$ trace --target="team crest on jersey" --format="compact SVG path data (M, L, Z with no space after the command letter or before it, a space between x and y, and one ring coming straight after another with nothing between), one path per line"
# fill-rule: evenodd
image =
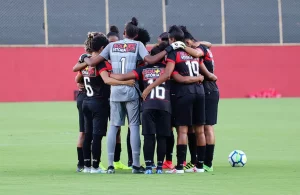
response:
M81 71L82 75L88 77L96 77L97 76L96 73L96 68L95 67L91 67L87 66L86 68Z
M150 68L148 69L144 69L142 73L143 75L143 79L146 80L152 79L156 79L162 74L166 71L165 70L161 68Z
M112 51L113 52L125 53L129 52L134 53L136 52L137 44L133 43L115 43L117 44L113 44Z
M179 52L180 59L183 61L189 60L193 60L195 58L185 52Z

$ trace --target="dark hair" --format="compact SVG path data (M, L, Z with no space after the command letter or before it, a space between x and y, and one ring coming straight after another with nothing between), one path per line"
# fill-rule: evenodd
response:
M169 33L169 37L172 38L173 38L177 41L184 41L184 34L183 32L178 26L174 25L170 27L168 33Z
M88 32L87 37L87 39L84 43L86 48L86 52L90 53L93 52L92 45L92 40L94 37L102 34L103 36L103 33L99 32Z
M99 51L103 46L103 48L106 47L109 43L109 42L105 35L104 34L100 34L98 35L93 37L92 42L92 50L95 52Z
M117 27L116 26L112 26L110 27L110 31L107 35L107 39L108 38L111 36L115 36L119 38L119 31Z
M142 42L146 47L146 44L150 41L150 37L149 33L146 29L142 28L139 28L138 35L138 37L134 39L137 41L138 41Z
M192 41L196 41L196 40L192 35L187 29L186 26L179 26L179 28L183 31L184 35L184 39L191 39Z
M161 42L160 44L152 48L152 50L150 52L151 55L153 56L161 52L162 50L163 52L168 45L169 44L165 42ZM164 60L164 56L160 61L160 62Z
M138 26L138 21L134 16L131 21L127 23L125 28L126 34L128 38L133 38L137 36L138 35L139 29L137 26Z
M169 42L168 41L168 32L164 32L158 37L163 41Z

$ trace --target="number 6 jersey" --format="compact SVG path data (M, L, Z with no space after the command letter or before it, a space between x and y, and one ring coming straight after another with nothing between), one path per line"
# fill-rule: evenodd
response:
M199 75L200 74L199 67L199 63L201 63L201 61L199 61L199 58L195 58L190 55L183 50L175 50L171 52L170 52L167 57L167 62L171 62L175 64L174 72L179 74L183 76L188 76L195 77ZM182 83L176 83L174 90L177 97L179 97L183 96L187 94L203 94L204 96L204 89L201 83L197 82L197 83L186 84Z
M147 97L143 103L143 110L148 109L150 109L163 110L168 112L171 113L170 92L170 82L168 79L167 81L156 87L152 89L150 93ZM148 65L144 67L140 67L132 72L136 75L136 80L142 80L144 88L146 88L164 73L165 69L165 64L159 63L151 65Z

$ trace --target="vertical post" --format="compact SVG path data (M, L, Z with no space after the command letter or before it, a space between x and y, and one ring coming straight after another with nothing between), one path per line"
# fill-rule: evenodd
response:
M48 17L47 10L47 0L45 0L43 1L44 5L44 23L45 39L45 45L48 45L49 44L48 33L48 19L47 15Z
M224 0L221 0L221 23L222 39L222 43L224 46L226 42L225 25L225 11Z
M163 32L166 32L167 31L166 22L166 0L162 0L162 18L163 28Z
M106 18L105 16L106 20L106 35L109 31L109 4L108 0L105 0L105 10Z
M278 0L278 9L279 25L279 41L282 46L283 43L283 32L282 17L282 0Z

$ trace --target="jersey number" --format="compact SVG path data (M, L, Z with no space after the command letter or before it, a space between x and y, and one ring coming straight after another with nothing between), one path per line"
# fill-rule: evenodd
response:
M198 76L199 74L199 62L197 61L186 61L186 65L188 66L190 76L192 77L194 76Z
M159 86L155 87L155 88L151 90L150 97L150 99L158 98L159 99L165 99L165 88L161 86ZM153 79L150 79L149 81L148 79L148 83L149 85L153 83L154 82ZM165 83L166 82L162 83L164 85Z
M87 92L87 96L89 97L93 96L94 93L91 86L90 85L90 78L88 77L84 77L84 82L85 88Z
M127 58L123 57L120 59L121 65L121 73L124 74L125 74L125 65L126 59Z

